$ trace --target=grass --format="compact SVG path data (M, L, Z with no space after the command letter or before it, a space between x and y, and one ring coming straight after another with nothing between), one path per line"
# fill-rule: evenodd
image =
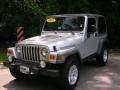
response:
M112 53L120 53L120 49L110 49L109 52Z
M7 60L6 54L2 52L2 54L0 51L0 63L1 63L6 60Z
M0 63L1 63L6 60L7 60L6 52L7 48L7 45L5 44L0 44Z

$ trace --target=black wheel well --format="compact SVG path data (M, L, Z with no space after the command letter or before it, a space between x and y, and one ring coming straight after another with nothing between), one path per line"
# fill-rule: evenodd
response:
M81 62L81 58L79 54L77 53L73 53L75 54L70 55L67 57L65 62L68 62L66 61L70 59L68 58L75 57L76 57L78 62L79 62L79 64L83 63Z
M103 47L104 46L108 47L108 41L106 41L103 43Z

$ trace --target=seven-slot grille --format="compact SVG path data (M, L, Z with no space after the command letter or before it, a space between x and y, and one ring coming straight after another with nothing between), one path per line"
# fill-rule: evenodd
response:
M25 46L27 45L22 45L18 47L20 49L15 51L17 51L17 53L18 58L26 61L35 62L39 62L41 59L41 49L43 49L39 46L35 46L29 45ZM21 52L18 53L19 50Z

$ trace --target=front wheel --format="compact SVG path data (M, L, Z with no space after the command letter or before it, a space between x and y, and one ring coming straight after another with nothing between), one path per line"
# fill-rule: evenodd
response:
M107 64L108 58L108 51L107 47L104 46L100 54L98 56L97 54L96 61L99 66L103 66Z
M66 63L63 65L60 77L62 78L60 78L62 87L66 89L67 90L72 90L76 85L79 79L79 63L76 59L78 58L75 57L72 57L68 58Z

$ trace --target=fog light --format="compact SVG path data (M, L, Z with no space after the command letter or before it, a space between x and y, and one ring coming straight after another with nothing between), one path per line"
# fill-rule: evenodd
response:
M41 61L40 64L41 68L45 68L46 66L46 65L45 61Z
M12 56L8 56L8 61L11 62L12 62Z

